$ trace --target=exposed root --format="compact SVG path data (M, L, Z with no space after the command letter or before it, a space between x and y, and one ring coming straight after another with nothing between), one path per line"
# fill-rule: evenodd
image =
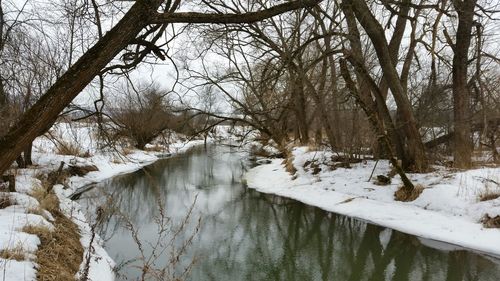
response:
M397 201L408 202L413 201L418 198L424 189L425 188L421 185L416 185L413 189L409 190L403 186L400 187L395 193L395 200Z

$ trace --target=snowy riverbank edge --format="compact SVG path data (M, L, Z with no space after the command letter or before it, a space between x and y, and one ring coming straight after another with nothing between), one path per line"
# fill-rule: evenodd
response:
M159 160L167 158L183 153L196 146L203 145L204 140L193 140L185 142L180 141L169 145L169 150L168 154L161 152L149 152L137 150L127 157L127 162L118 165L110 163L106 161L99 161L95 164L100 171L90 173L84 177L73 177L69 189L63 190L61 185L55 190L60 200L61 209L78 225L81 235L81 242L84 249L84 260L77 275L77 279L85 269L85 259L90 256L90 262L87 281L110 281L115 280L114 268L115 263L103 247L102 242L98 236L92 244L93 252L90 245L92 233L91 227L79 203L69 199L74 192L83 187L101 182L114 177L125 174L132 173Z
M500 198L485 202L478 202L477 197L487 186L488 181L481 181L482 177L500 177L500 168L486 168L460 172L450 172L442 169L428 174L411 174L411 179L416 183L421 184L426 188L417 200L408 203L394 201L393 196L401 182L395 178L390 186L379 186L367 181L376 162L372 161L352 165L351 169L338 168L332 171L321 162L332 156L327 152L309 151L304 146L293 150L294 159L293 163L297 171L296 180L286 171L281 159L274 159L270 163L252 168L245 174L248 187L264 193L273 194L293 199L328 211L358 219L420 237L456 245L484 254L500 258L500 229L484 228L479 221L484 214L495 216L500 214ZM315 159L322 169L316 176L304 166ZM380 161L374 175L387 173L390 169L388 162Z
M93 165L99 169L89 173L83 177L73 176L69 178L65 188L63 185L56 185L52 188L60 200L60 210L78 226L81 236L80 241L84 249L84 258L77 275L77 279L83 273L87 257L90 257L88 280L93 281L109 281L115 279L113 270L115 263L102 246L102 241L96 236L91 246L92 232L89 222L78 203L68 198L79 188L98 183L116 176L134 172L161 159L167 158L185 152L194 147L203 144L204 140L193 140L189 141L178 141L169 145L167 151L146 151L134 150L124 157L117 159L111 154L97 154L88 158L60 155L39 151L35 147L33 158L37 166L26 169L20 169L16 171L16 191L7 194L15 204L0 210L0 249L14 249L21 248L27 259L22 261L0 258L0 268L1 280L36 280L36 269L37 265L35 259L36 251L41 241L36 235L28 234L22 231L23 227L30 225L43 225L52 229L53 218L45 211L46 217L34 214L30 212L41 205L30 195L34 188L41 185L38 175L56 169L63 160L66 164L81 165Z

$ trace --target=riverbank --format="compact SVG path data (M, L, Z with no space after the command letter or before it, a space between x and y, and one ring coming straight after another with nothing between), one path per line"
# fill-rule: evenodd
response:
M69 128L64 124L59 124L52 130L52 134L59 134L58 143L43 136L34 141L33 161L36 165L23 169L16 169L12 172L16 175L15 188L17 192L0 192L2 207L0 211L0 269L2 273L2 280L37 280L37 266L36 255L41 242L40 238L36 235L27 233L27 229L35 226L50 230L55 229L56 219L44 208L44 204L36 199L35 192L44 187L44 181L49 173L57 171L64 161L63 169L70 167L85 167L86 171L68 174L51 187L59 202L59 208L63 215L70 219L78 228L80 236L80 241L84 251L83 258L77 277L85 274L89 280L114 280L113 266L114 262L102 247L102 241L97 237L93 237L92 229L81 209L80 205L69 198L74 192L83 187L88 186L118 175L133 172L162 158L184 152L197 145L203 144L203 140L188 140L180 136L174 135L167 141L168 145L158 143L147 146L147 151L121 147L116 150L101 151L92 139L92 131L96 128L89 126L84 126ZM61 143L65 143L65 150L69 147L80 156L55 154L61 151Z
M388 161L380 161L375 168L376 162L369 160L354 164L349 168L344 168L331 159L334 155L326 151L311 151L306 147L298 147L293 150L293 166L297 170L294 176L288 173L282 159L274 159L268 164L258 166L248 171L246 177L248 187L263 192L290 198L336 213L363 220L424 238L445 242L500 258L500 228L486 228L481 221L485 216L494 217L500 215L500 197L495 198L495 194L500 194L500 168L481 168L465 171L455 171L441 167L435 167L435 172L423 174L408 174L413 182L421 185L425 188L419 198L411 202L399 202L394 200L394 193L402 183L398 177L394 177L390 184L382 186L374 183L375 175L386 175L391 171ZM368 182L373 169L374 177Z

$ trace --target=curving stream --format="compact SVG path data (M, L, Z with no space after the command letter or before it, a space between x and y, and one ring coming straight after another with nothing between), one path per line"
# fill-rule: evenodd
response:
M79 201L87 210L88 215L94 217L98 207L102 205L107 211L99 230L100 234L106 241L106 249L120 266L121 280L137 280L141 275L140 260L130 261L142 255L130 230L131 225L137 232L136 238L141 242L143 255L147 257L155 249L154 267L172 269L178 274L194 260L188 280L353 280L441 280L454 281L465 280L500 281L500 261L450 245L426 240L360 221L337 215L287 199L264 194L245 188L242 178L247 163L244 154L228 147L212 146L206 150L202 147L196 148L187 153L163 160L134 173L117 177L102 183L96 188L84 194ZM192 237L192 242L181 256L172 263L168 261L172 255L168 242L180 225L184 225L172 244L178 249ZM159 234L160 210L172 219L166 226L174 228ZM159 238L162 248L149 245L146 240L155 245ZM190 209L192 214L183 224Z

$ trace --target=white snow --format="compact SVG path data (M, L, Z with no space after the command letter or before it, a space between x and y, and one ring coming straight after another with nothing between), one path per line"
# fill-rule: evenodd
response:
M270 164L260 165L250 170L246 175L246 180L249 187L265 193L270 193L298 200L306 204L319 207L325 210L352 217L424 238L453 244L491 255L500 256L500 230L484 228L479 220L486 214L493 216L500 215L500 198L488 201L480 202L478 198L483 192L500 190L500 168L483 168L460 172L437 167L435 172L424 174L409 174L412 181L425 187L419 198L412 202L399 202L394 200L394 193L402 183L396 176L390 185L378 186L368 180L375 164L375 161L365 161L352 165L352 169L340 168L333 170L326 164L331 164L331 153L326 151L310 151L305 147L300 147L293 150L294 159L293 163L298 173L292 177L285 169L281 159L273 159ZM388 161L380 161L375 170L374 176L388 173L390 169ZM308 164L304 169L307 160L318 164L322 171L314 175ZM380 236L382 242L388 238Z

